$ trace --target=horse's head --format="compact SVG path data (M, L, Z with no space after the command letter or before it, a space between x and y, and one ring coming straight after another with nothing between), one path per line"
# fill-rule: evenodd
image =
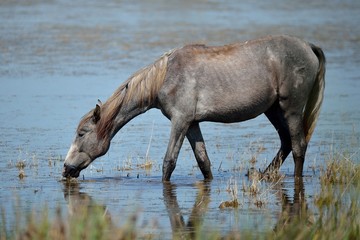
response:
M110 139L106 137L99 137L97 129L98 127L98 123L101 117L101 109L99 105L96 105L96 109L92 110L81 120L77 129L75 138L67 154L64 164L63 174L62 172L63 177L78 177L81 170L89 166L92 161L96 159L96 158L105 154L109 148L110 144Z

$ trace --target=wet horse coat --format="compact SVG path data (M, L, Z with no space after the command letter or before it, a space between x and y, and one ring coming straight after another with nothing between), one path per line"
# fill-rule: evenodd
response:
M76 176L97 157L103 155L108 149L111 139L128 121L151 108L158 108L171 122L171 134L163 165L163 181L169 181L175 167L179 152L185 137L189 140L199 166L205 179L212 179L211 166L206 150L199 123L205 121L230 123L248 120L264 113L277 130L281 141L281 148L265 172L270 172L278 169L292 150L295 163L295 176L301 177L306 149L316 123L323 97L324 88L325 58L321 49L300 39L288 36L271 36L265 38L218 47L210 47L203 45L190 45L168 52L153 64L133 75L102 105L89 112L80 123L77 132L82 132L82 139L76 137L65 161L63 176ZM90 131L82 131L85 127ZM88 147L89 143L94 147Z

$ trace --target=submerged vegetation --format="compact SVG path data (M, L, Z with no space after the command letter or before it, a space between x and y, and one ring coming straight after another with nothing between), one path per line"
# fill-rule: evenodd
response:
M208 193L199 192L192 211L191 226L183 227L184 233L177 231L172 238L187 238L228 239L253 238L266 239L359 239L360 235L360 165L353 162L350 154L334 154L327 162L326 166L320 172L319 191L311 200L316 208L309 210L305 200L303 182L295 182L294 199L292 204L281 204L284 206L275 226L269 226L267 231L259 233L248 230L233 230L227 233L221 233L217 230L203 226L201 217L195 214L205 214L210 199ZM137 213L130 216L125 224L117 227L112 221L110 214L104 206L95 204L86 199L81 201L88 201L91 203L75 205L73 214L63 214L60 208L53 214L49 214L49 210L45 207L40 213L33 213L27 216L24 224L18 223L18 218L26 216L16 216L15 223L7 223L6 212L2 207L1 212L1 234L0 240L7 239L157 239L162 237L161 229L150 233L139 227ZM279 178L268 187L264 188L261 181L257 178L250 179L247 184L244 183L239 187L236 179L230 178L224 188L229 194L229 200L220 203L219 211L236 211L244 206L239 199L239 192L253 199L254 206L261 209L266 203L265 196L271 188L280 183L283 178ZM171 195L168 199L168 204L176 204L176 197ZM71 181L66 183L70 190L79 183ZM21 162L16 165L21 170L25 169L25 164ZM14 226L12 231L9 230L9 225ZM281 201L287 201L284 197Z

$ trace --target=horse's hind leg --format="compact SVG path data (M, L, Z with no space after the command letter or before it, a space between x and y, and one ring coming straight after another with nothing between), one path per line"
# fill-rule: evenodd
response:
M189 141L192 148L199 167L205 179L209 180L213 179L213 176L211 170L211 164L207 154L203 137L200 128L199 123L193 123L188 130L188 131L186 135Z
M294 113L290 114L286 117L288 124L290 136L291 136L292 150L295 166L294 173L295 177L302 177L303 167L305 156L305 155L307 148L307 143L305 139L305 137L303 125L303 116L302 112L298 112L300 113Z
M279 150L273 160L268 166L263 173L268 174L279 169L291 151L291 139L288 127L287 128L287 123L284 117L283 112L280 107L278 102L276 102L269 110L265 112L265 114L269 120L273 125L277 131L281 141L281 145Z

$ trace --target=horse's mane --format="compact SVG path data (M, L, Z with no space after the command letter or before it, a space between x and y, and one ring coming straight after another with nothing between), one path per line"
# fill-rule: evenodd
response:
M105 138L112 129L115 118L123 105L126 104L135 98L140 105L147 105L152 103L156 98L156 96L164 81L167 70L168 57L177 49L174 49L164 54L152 64L134 73L130 78L120 85L118 89L114 92L106 102L100 106L101 110L100 119L97 123L97 134L99 139ZM92 118L93 110L80 122L79 127L91 118Z

